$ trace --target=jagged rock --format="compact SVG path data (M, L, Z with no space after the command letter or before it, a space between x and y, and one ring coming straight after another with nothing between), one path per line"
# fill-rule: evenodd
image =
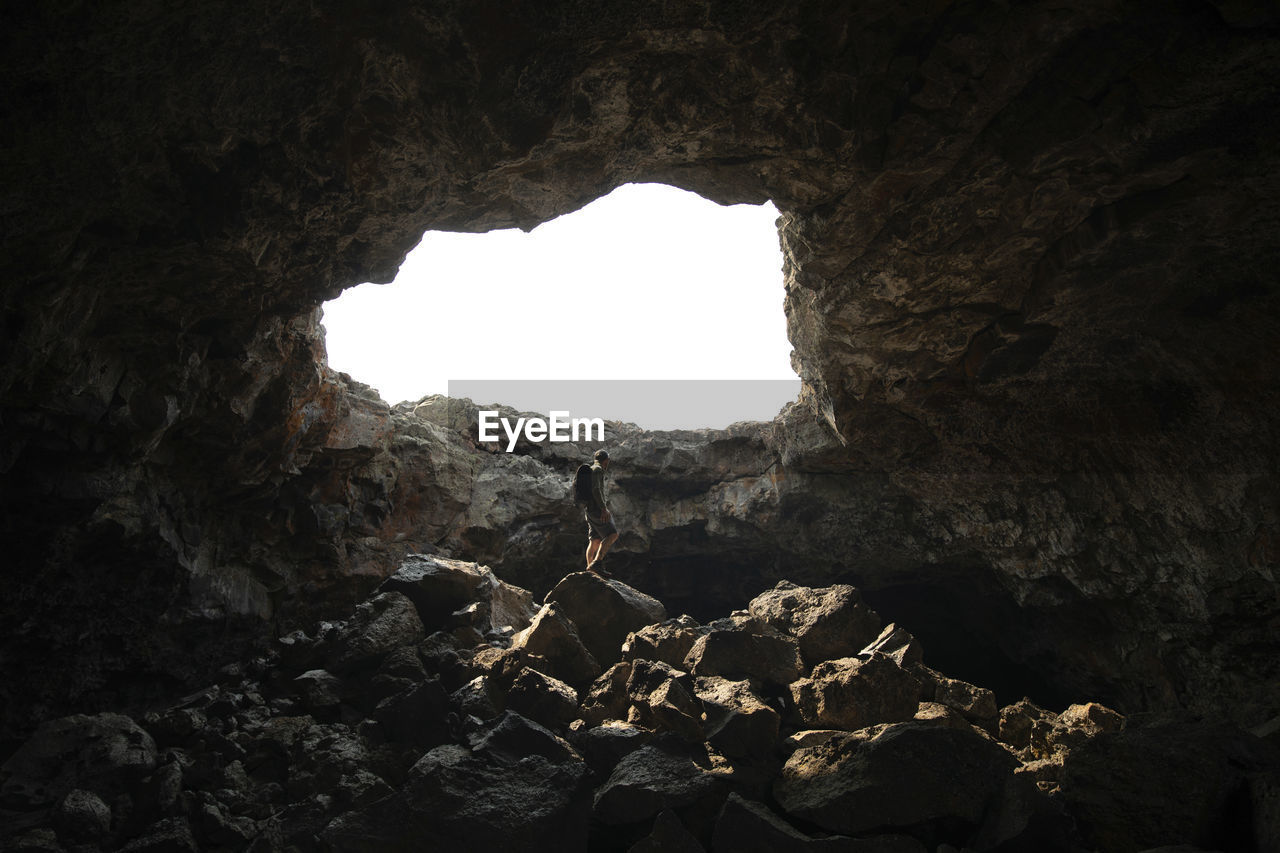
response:
M602 724L585 728L574 735L574 744L585 759L593 772L602 778L607 778L623 757L654 740L654 731L615 719Z
M113 795L153 770L157 763L157 747L151 736L128 717L113 712L94 715L74 715L42 723L35 731L0 767L0 805L25 809L54 805L75 788L86 788L100 795Z
M105 837L111 829L112 812L109 806L94 792L77 788L68 792L58 804L55 819L55 824L59 837L73 842L84 843L97 841Z
M784 687L800 676L803 666L796 639L784 635L765 625L748 621L731 627L726 623L709 626L708 632L697 639L684 661L684 669L700 676L719 676L733 680L746 678L770 688Z
M426 637L416 608L409 598L397 592L383 592L358 605L350 622L333 641L333 649L329 658L331 671L341 674L375 666L388 654L401 647L415 645Z
M404 691L381 701L374 711L374 718L383 725L389 737L397 741L423 748L433 746L448 740L450 734L447 716L450 710L450 698L438 680L429 680L413 685Z
M597 726L608 720L625 720L630 701L627 691L627 684L632 674L632 662L625 660L615 664L602 674L592 683L582 699L581 716L589 725Z
M508 626L519 632L527 626L536 610L532 594L525 590L501 581L488 568L469 562L431 555L416 554L408 556L393 575L385 580L379 589L404 593L417 607L423 623L431 631L450 625L450 617L454 612L470 607L476 608L475 615L479 622L471 625L482 634Z
M1049 741L1056 715L1039 707L1028 698L1024 698L1001 709L999 716L999 739L1014 748L1023 761L1048 758L1053 751Z
M546 602L556 602L576 626L584 645L601 666L608 667L622 659L622 644L631 632L666 619L668 614L661 602L617 580L608 580L590 572L574 572L563 579L546 595Z
M1061 796L1089 843L1103 850L1136 850L1187 843L1209 849L1248 849L1262 840L1255 826L1246 825L1240 815L1266 811L1265 803L1248 802L1259 790L1250 788L1250 780L1269 774L1274 781L1280 768L1280 753L1249 734L1224 725L1193 721L1131 718L1123 730L1103 732L1072 745L1064 757L1061 779ZM1275 826L1266 829L1267 837L1275 838Z
M822 661L852 656L876 638L881 626L880 617L864 604L856 588L846 584L817 589L798 586L783 580L773 589L753 599L748 608L752 616L776 629L797 639L803 659L811 666Z
M1002 747L972 730L967 731L911 721L887 726L870 738L849 735L818 746L798 749L790 756L773 788L778 802L788 814L838 833L863 833L909 827L928 822L960 821L972 828L977 827L1002 794L1018 763Z
M920 686L918 680L889 657L877 652L866 659L848 658L824 662L815 666L810 677L796 680L790 686L792 698L803 722L808 728L836 728L852 731L879 723L910 720L917 711Z
M566 726L578 716L578 694L573 688L561 681L536 670L527 667L519 673L506 697L506 704L509 709L550 728L561 728Z
M673 811L664 808L656 817L651 831L648 836L629 847L627 853L706 853L705 849L697 839L683 824Z
M994 736L998 733L1000 716L994 692L957 679L950 678L918 663L910 671L917 676L922 686L922 694L925 699L954 709L963 715L965 719L987 731Z
M583 689L593 681L601 672L600 666L579 637L576 627L556 602L544 604L534 617L529 626L514 636L511 643L510 652L535 655L546 661L546 665L551 671L546 673L565 682L576 689Z
M1049 744L1055 749L1070 749L1091 738L1103 733L1120 731L1124 726L1124 716L1098 703L1072 704L1057 717L1048 736Z
M484 675L479 675L450 695L450 703L459 709L460 713L476 717L481 720L490 720L498 716L504 708L504 697L493 685L491 677Z
M631 673L626 684L626 693L631 703L627 721L653 729L671 732L690 742L701 742L705 739L702 720L703 706L696 696L695 682L690 675L661 662L639 660L631 662Z
M666 809L673 809L679 812L718 810L721 801L727 793L727 785L694 756L653 746L644 746L622 758L608 778L595 792L593 813L596 819L607 825L631 824L646 820Z
M323 669L307 671L294 679L293 683L303 707L313 713L324 714L336 708L342 700L343 683L338 677Z
M818 730L801 730L788 735L781 744L782 750L788 755L797 749L802 748L819 746L832 740L847 736L849 732L838 729L820 729Z
M780 724L780 714L752 692L749 681L730 681L716 676L701 676L695 680L695 694L702 704L706 718L705 727L707 742L722 754L731 758L746 757L764 758L773 756L776 750Z
M911 836L893 835L856 839L844 836L810 837L793 827L762 804L745 799L736 793L730 793L717 820L712 845L712 853L805 853L809 851L821 851L825 853L929 853L923 845Z
M160 820L145 830L141 836L129 842L119 849L124 853L195 853L199 850L189 822L185 817L173 817Z
M334 819L321 833L321 840L334 849L376 852L420 849L425 838L437 849L497 849L535 853L586 849L589 802L582 787L587 772L585 764L567 744L535 724L508 712L488 734L477 739L474 749L452 743L434 748L414 764L404 785L395 794Z
M622 658L627 661L641 659L663 662L677 668L682 667L685 659L698 637L704 632L699 624L686 614L674 619L669 619L660 623L646 626L628 635L622 646Z
M913 717L914 720L957 728L967 728L972 724L957 710L951 707L934 702L921 702L918 707Z
M873 641L860 650L859 656L879 652L892 658L904 669L923 663L923 649L911 634L894 623L889 623Z

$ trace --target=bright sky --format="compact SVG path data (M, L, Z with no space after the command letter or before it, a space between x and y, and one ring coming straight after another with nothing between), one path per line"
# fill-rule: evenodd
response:
M686 191L659 184L629 184L573 213L567 214L525 233L515 229L476 234L429 232L406 259L396 280L390 285L362 284L323 306L330 366L376 388L389 403L446 393L450 379L740 379L797 381L790 365L783 307L782 263L773 204L721 206ZM578 325L589 324L590 355L582 355Z

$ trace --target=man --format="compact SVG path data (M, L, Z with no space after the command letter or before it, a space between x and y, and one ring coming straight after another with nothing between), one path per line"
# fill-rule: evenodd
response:
M588 526L589 541L586 552L587 570L606 578L610 576L599 565L619 535L604 497L604 474L610 463L608 452L602 449L594 452L591 470L591 496L586 506L585 515Z

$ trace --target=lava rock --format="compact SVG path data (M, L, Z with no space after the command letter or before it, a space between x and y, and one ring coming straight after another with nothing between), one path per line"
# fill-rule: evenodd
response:
M643 627L628 635L622 646L622 659L627 661L641 659L664 662L676 668L681 668L687 655L695 642L704 632L701 626L688 615Z
M632 824L649 819L666 809L682 811L700 806L705 809L713 804L716 810L728 792L727 783L715 775L705 762L705 757L673 751L655 746L644 746L622 758L608 778L595 792L593 814L597 820L609 825Z
M628 848L627 853L706 853L705 849L697 839L683 824L673 811L665 809L655 818L652 830L647 836Z
M42 723L0 768L0 804L9 807L27 809L54 805L75 788L85 788L109 796L122 791L154 769L157 764L157 747L152 737L127 716L112 713L92 715L74 715Z
M77 788L68 792L58 805L55 818L55 824L59 837L78 843L87 843L101 840L110 832L112 815L111 809L96 793Z
M696 679L695 692L702 705L706 718L706 741L722 754L731 758L765 758L776 754L781 715L752 692L749 681L732 681L714 676L701 676Z
M856 839L844 836L830 836L815 838L805 835L762 804L745 799L735 792L729 794L716 823L712 845L712 853L808 853L815 850L824 853L928 853L924 845L910 836L893 835Z
M1225 725L1189 720L1132 720L1121 731L1103 732L1073 745L1064 757L1061 779L1062 798L1090 843L1104 850L1136 850L1187 843L1210 849L1246 849L1245 844L1257 844L1256 827L1245 825L1239 816L1266 810L1265 802L1249 803L1250 781L1280 770L1280 757L1273 748L1247 733Z
M684 661L684 668L697 676L719 676L733 680L748 679L770 688L784 687L799 677L804 668L796 640L762 624L748 622L724 627L709 626L710 631L697 639Z
M631 663L631 673L625 688L631 704L628 714L628 721L652 729L674 733L687 741L700 743L705 739L702 724L703 708L695 693L695 684L692 676L659 662L638 660Z
M627 684L632 674L632 662L625 660L615 664L593 681L582 700L581 716L589 725L596 726L608 720L625 720L630 703L630 699L627 693Z
M545 660L551 675L578 689L586 688L601 672L599 664L580 639L576 626L557 603L551 602L544 605L534 617L529 626L513 637L509 652L538 656Z
M413 554L405 559L395 573L384 581L379 590L399 592L409 597L417 607L423 624L433 631L445 627L457 627L450 624L450 614L476 604L483 613L481 624L472 625L482 634L508 626L517 631L527 627L535 611L532 593L501 581L487 568L469 562L431 555Z
M846 658L821 663L815 666L810 677L797 680L789 686L797 711L808 728L834 728L852 731L879 723L898 722L911 719L917 711L920 686L918 680L889 657L876 651L868 659Z
M798 586L782 580L775 588L753 599L747 608L752 616L776 629L797 639L802 657L810 665L823 661L852 656L876 638L881 626L880 617L863 603L856 588L846 584L817 589Z
M1000 798L1018 763L1000 745L971 729L966 731L911 721L890 725L866 738L853 734L817 746L796 750L787 761L773 789L778 802L788 814L837 833L863 833L913 827L919 824L957 822L975 830Z
M333 641L329 667L332 672L342 674L376 666L386 656L398 648L415 645L427 636L412 600L397 592L383 592L358 605L350 622Z
M526 667L517 676L506 698L507 708L550 728L563 728L577 717L578 707L578 694L572 687L561 681L536 670Z
M622 659L622 645L630 633L652 624L664 621L667 617L666 609L659 601L619 581L603 578L591 572L575 572L562 579L546 596L546 602L556 602L575 624L583 644L601 666L608 667Z
M895 623L889 623L877 637L859 652L859 657L876 652L884 654L896 661L900 667L906 668L923 663L923 649L910 633Z

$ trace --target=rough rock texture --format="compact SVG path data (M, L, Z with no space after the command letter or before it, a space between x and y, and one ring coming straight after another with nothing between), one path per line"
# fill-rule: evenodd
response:
M626 578L684 611L700 595L737 607L784 575L802 584L854 583L884 616L910 624L954 677L1058 705L1087 694L1130 711L1173 704L1259 724L1280 705L1275 569L1280 561L1278 224L1280 66L1274 5L1230 2L950 4L733 3L599 6L566 0L498 12L470 3L253 6L215 0L197 5L22 4L5 15L0 230L0 532L5 542L0 729L10 738L59 713L158 699L209 676L255 636L345 613L408 553L439 549L496 566L539 594L563 573L549 555L581 552L572 512L554 508L579 446L500 453L471 440L469 413L437 400L394 409L324 365L318 305L359 281L387 281L425 229L531 228L629 181L668 181L724 203L773 200L781 212L786 317L804 392L772 425L662 436L612 432Z
M1165 841L1211 843L1225 850L1273 848L1280 756L1259 737L1220 723L1129 719L1098 703L1078 703L1055 715L1024 700L1000 711L999 741L952 706L914 700L922 689L893 658L872 653L857 704L871 708L900 701L898 678L910 680L914 718L850 730L862 720L837 721L844 729L792 731L779 695L760 694L751 681L692 675L644 658L619 662L593 682L579 704L575 690L538 669L550 661L505 637L486 639L473 630L371 633L402 643L378 654L360 654L336 672L302 669L346 642L360 648L383 614L417 609L399 592L377 592L343 619L279 641L268 653L222 671L219 681L137 719L123 714L75 715L44 723L0 767L0 850L72 852L246 850L256 853L502 849L575 853L645 850L816 850L882 853L1027 850L1078 853L1091 848L1137 850ZM577 627L552 604L535 621L553 625L558 643L577 635ZM477 584L461 611L491 600L492 585ZM751 626L751 617L739 611L709 627ZM846 658L819 662L814 674L850 668ZM959 681L914 663L938 685ZM475 564L456 566L465 575L480 574Z

